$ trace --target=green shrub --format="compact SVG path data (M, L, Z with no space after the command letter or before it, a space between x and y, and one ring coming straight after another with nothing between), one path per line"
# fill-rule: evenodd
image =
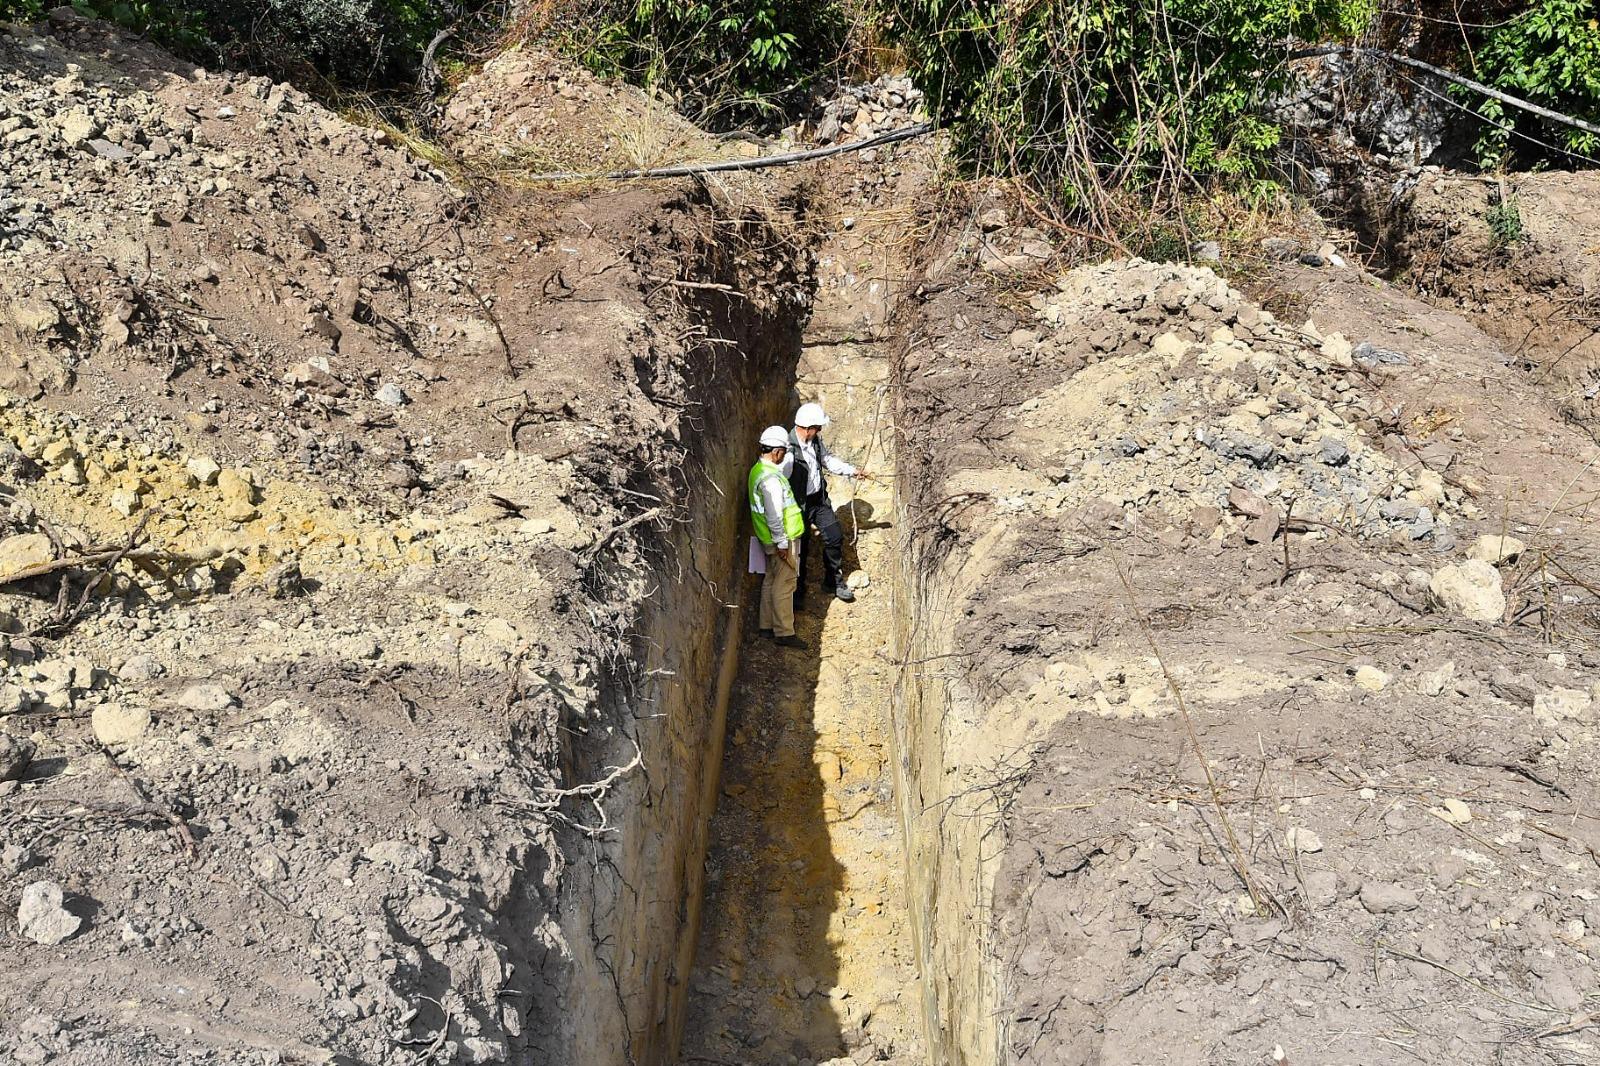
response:
M387 88L413 79L418 58L434 32L471 5L434 0L73 0L73 6L86 15L112 21L152 38L198 61L253 69L279 77L312 82L314 88ZM0 0L0 18L32 20L57 5L51 0Z
M1489 207L1486 213L1486 221L1490 229L1493 245L1496 249L1506 249L1521 242L1525 237L1519 201L1514 194L1507 194Z
M621 78L675 95L685 112L711 127L777 116L830 68L839 55L849 27L839 0L584 0L565 22L568 28L558 33L563 45L600 76Z
M1475 77L1501 90L1562 113L1600 123L1600 5L1593 0L1538 0L1505 25L1486 30L1475 52ZM1583 164L1560 152L1560 148L1589 157L1600 156L1600 137L1573 127L1546 120L1464 88L1452 91L1488 121L1475 148L1481 165L1494 169L1516 161L1525 165L1549 161L1568 166ZM1471 73L1471 62L1462 64ZM1535 142L1545 141L1553 150Z
M1354 37L1375 10L1373 0L1041 0L1023 5L1005 0L907 0L884 6L883 14L912 56L915 71L942 121L954 131L964 156L979 172L1024 175L1068 212L1108 226L1117 199L1176 201L1199 181L1220 180L1250 193L1270 189L1270 163L1282 132L1259 108L1289 80L1285 57L1291 42Z

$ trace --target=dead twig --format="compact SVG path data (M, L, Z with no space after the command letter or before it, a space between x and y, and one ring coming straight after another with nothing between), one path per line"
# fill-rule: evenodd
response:
M591 561L617 536L631 528L659 517L666 510L662 505L650 509L608 530L580 555L580 560L586 564Z
M99 749L116 775L124 781L140 802L144 811L166 821L181 839L187 856L192 863L198 856L198 846L187 821L165 805L155 803L142 784L125 770L119 763L116 757L104 743L98 743Z
M1231 852L1235 871L1249 894L1258 915L1267 914L1266 899L1271 898L1261 892L1251 874L1249 864L1227 812L1208 758L1202 746L1180 687L1168 668L1158 646L1149 622L1138 606L1135 590L1121 555L1116 553L1114 560L1119 578L1126 592L1129 606L1179 710L1190 749L1199 763L1207 783L1213 804ZM1285 909L1284 918L1290 917Z

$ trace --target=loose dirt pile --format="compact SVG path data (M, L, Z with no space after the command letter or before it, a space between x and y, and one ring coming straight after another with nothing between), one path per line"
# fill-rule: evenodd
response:
M1400 1048L1426 1061L1537 1062L1591 1055L1584 1004L1593 989L1599 830L1586 812L1597 757L1593 596L1585 589L1598 546L1583 509L1591 493L1583 440L1530 380L1509 379L1496 345L1469 324L1344 272L1285 269L1285 282L1307 285L1315 323L1291 330L1202 272L1131 262L1077 271L1034 299L1034 321L933 273L900 358L901 520L909 528L899 737L907 757L905 810L935 1053L1022 1062L1389 1061Z
M802 192L753 185L529 195L462 190L382 133L353 126L284 85L200 70L64 10L37 27L0 27L0 473L6 498L0 535L0 850L10 951L0 977L14 1011L0 1032L0 1056L16 1062L275 1061L623 1061L669 994L660 964L684 937L673 918L697 892L694 837L656 818L666 793L693 796L702 766L667 753L711 750L702 691L737 517L717 487L758 413L725 403L710 431L705 406L792 372L797 324L810 302ZM537 127L572 141L574 115ZM628 896L644 867L658 891ZM627 851L606 829L626 821Z
M786 128L779 137L785 141L802 141L822 145L845 141L861 140L927 121L924 94L913 85L909 76L882 75L870 84L844 85L833 97L815 105L803 121ZM869 155L865 161L872 162L876 159Z
M1448 546L1451 515L1463 495L1432 469L1407 470L1369 442L1358 426L1375 418L1377 406L1361 385L1360 370L1374 364L1404 362L1406 356L1332 333L1324 338L1282 325L1206 270L1133 261L1079 270L1060 280L1057 293L1032 297L1043 328L1013 331L1008 362L1023 368L1084 369L1025 403L1005 442L1036 466L1058 471L1055 506L1071 512L1094 500L1196 522L1201 535L1266 542L1295 514L1324 528L1372 536L1391 532Z

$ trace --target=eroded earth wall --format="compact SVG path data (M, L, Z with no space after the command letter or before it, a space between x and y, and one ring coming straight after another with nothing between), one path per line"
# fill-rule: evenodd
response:
M1391 1061L1397 1043L1426 1061L1531 1063L1584 1052L1583 1005L1595 989L1597 826L1584 810L1596 759L1592 595L1549 567L1582 568L1597 542L1575 486L1591 484L1579 436L1532 377L1508 375L1498 345L1461 318L1416 302L1352 270L1307 294L1311 321L1281 323L1207 270L1130 261L1076 269L1043 290L1006 293L973 279L957 233L933 261L906 321L897 371L903 573L897 751L932 1062L1125 1063Z

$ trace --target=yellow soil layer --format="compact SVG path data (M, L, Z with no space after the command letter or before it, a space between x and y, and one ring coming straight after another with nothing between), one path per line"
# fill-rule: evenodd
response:
M916 1053L914 970L906 926L903 856L893 800L887 717L891 695L889 570L893 530L879 526L892 510L889 490L868 485L852 503L849 486L835 478L832 491L846 532L846 551L876 583L851 605L829 601L814 586L796 623L810 650L782 649L755 635L748 616L743 670L731 700L722 793L711 836L712 862L681 1062L726 1062L755 1065L826 1061L870 1046L901 1061ZM859 380L867 387L837 388L822 397L835 421L828 438L840 454L862 456L877 416L874 389L882 363L856 354L818 377ZM812 585L820 574L820 557L813 555Z
M379 523L352 510L338 508L325 494L303 485L262 477L245 468L208 467L209 457L159 450L124 433L98 431L69 416L54 413L34 403L0 392L0 435L45 469L44 477L24 489L39 511L67 536L89 543L119 545L142 519L144 536L155 546L175 552L215 552L232 554L249 570L263 570L290 556L311 564L323 559L378 567L432 560L431 551L414 541L420 532L410 525Z

